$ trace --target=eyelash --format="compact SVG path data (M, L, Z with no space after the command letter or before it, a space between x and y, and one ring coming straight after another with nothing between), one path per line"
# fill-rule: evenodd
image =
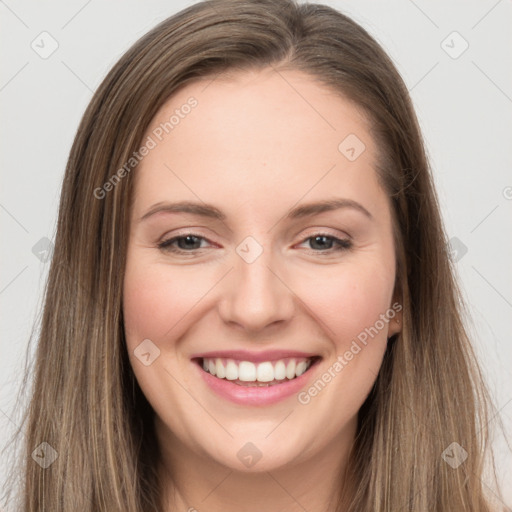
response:
M319 237L324 237L332 240L337 246L337 248L333 248L320 251L312 250L312 253L321 255L352 249L352 243L350 239L341 239L325 233L318 233L303 239L301 243L303 243L311 239ZM193 249L189 251L176 248L171 246L180 239L184 239L188 237L193 237L202 240L208 240L204 237L193 233L185 233L185 234L168 239L163 241L158 244L158 248L165 252L169 252L177 254L194 254L194 252L201 249Z

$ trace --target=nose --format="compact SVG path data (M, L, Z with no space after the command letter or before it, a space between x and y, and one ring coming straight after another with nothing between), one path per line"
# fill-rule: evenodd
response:
M240 329L253 333L260 332L279 324L286 325L294 314L294 295L287 279L286 273L279 270L283 267L278 264L276 258L271 257L270 251L265 250L254 262L249 263L235 253L234 267L229 275L219 308L219 312L224 322L228 324L234 324Z

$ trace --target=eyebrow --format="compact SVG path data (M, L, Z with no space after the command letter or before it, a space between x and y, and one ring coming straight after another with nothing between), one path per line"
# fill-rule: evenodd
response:
M209 204L190 201L181 201L176 203L161 202L154 205L138 220L140 222L159 212L176 213L186 213L222 221L226 221L226 215L220 210L214 206ZM290 210L285 217L290 220L316 215L326 212L346 208L352 208L362 213L370 219L373 219L372 214L362 205L354 200L341 198L336 198L312 203L304 204Z

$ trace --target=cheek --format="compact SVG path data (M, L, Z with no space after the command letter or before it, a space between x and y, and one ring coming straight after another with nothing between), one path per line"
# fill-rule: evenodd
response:
M308 296L307 305L315 312L331 342L328 356L322 371L311 385L300 393L298 398L300 403L306 406L313 404L317 417L328 416L331 422L325 430L336 436L336 429L354 417L368 395L379 372L387 345L389 321L395 314L391 310L395 276L391 259L370 258L365 261L361 257L356 264L337 267L335 272L315 281L316 285Z
M308 306L316 315L321 322L329 338L335 342L337 351L345 350L358 335L377 323L380 332L378 337L387 339L388 322L383 327L380 315L385 314L390 309L395 279L393 267L385 261L370 257L367 261L358 260L358 263L335 266L333 271L315 275L315 279L302 280L309 285L303 288L301 295Z
M123 295L123 301L124 323L128 346L132 348L143 339L147 338L158 341L163 341L173 331L173 337L179 332L180 322L207 291L209 286L202 275L196 272L184 270L170 272L161 266L153 263L145 263L141 260L127 265Z

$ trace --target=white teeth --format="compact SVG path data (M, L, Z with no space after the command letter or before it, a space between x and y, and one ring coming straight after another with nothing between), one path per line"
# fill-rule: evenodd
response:
M275 364L274 369L274 378L277 380L284 380L286 377L286 366L283 361L279 361Z
M256 367L254 363L246 361L241 361L238 366L238 379L245 382L250 382L256 380Z
M236 361L232 359L212 358L203 358L202 365L203 369L216 377L233 381L236 380L249 383L268 383L275 380L279 381L287 379L290 380L300 376L312 365L312 359L296 358L288 358L272 362L268 361L258 363L254 363L249 361Z
M229 380L234 380L238 379L238 368L234 361L233 360L229 360L227 361L226 370L226 379Z
M295 377L295 373L296 365L295 360L291 360L288 364L286 368L286 376L288 379L292 379Z
M296 367L296 375L297 377L301 375L305 372L307 367L307 363L303 361L301 362L299 362Z
M220 358L217 358L216 361L216 367L215 365L216 371L216 376L219 378L225 378L226 375L225 368Z
M257 373L257 379L252 379L261 382L270 382L274 380L274 369L271 362L265 362L258 364Z

